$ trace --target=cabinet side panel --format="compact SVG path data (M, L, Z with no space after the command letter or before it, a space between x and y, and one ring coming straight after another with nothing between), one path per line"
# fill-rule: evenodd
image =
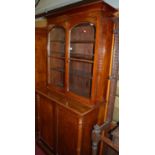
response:
M112 20L110 19L103 19L104 24L105 23L102 28L103 28L104 32L104 34L103 38L105 38L105 40L103 39L104 40L105 48L106 49L105 52L103 63L103 85L106 85L104 86L103 87L103 97L106 98L107 92L107 84L109 79L109 75L110 69L111 59L113 44L113 32L114 24Z
M111 54L112 46L113 26L113 24L110 19L103 17L101 13L100 18L98 18L98 27L97 32L98 38L97 43L98 41L97 48L96 56L97 70L97 81L96 79L97 86L96 97L99 102L105 102L107 90L107 86L109 73L110 63Z
M54 149L55 142L54 139L54 108L55 110L54 105L55 107L54 103L47 99L41 96L40 95L39 107L38 111L39 115L39 126L40 140L42 140L46 145L50 147L50 149Z
M46 51L47 47L47 33L46 29L42 28L36 28L35 31L35 83L36 87L43 86L47 85L46 84L46 55L47 49Z
M35 97L35 136L36 142L39 137L39 112L38 114L39 110L39 98L40 100L39 95L38 96L36 92Z
M109 19L103 18L102 23L103 21L103 26L102 28L104 33L103 34L103 44L105 48L105 50L103 60L102 69L103 67L102 73L102 77L100 85L98 90L102 90L103 91L98 91L102 97L103 95L103 97L105 101L103 105L101 106L98 119L98 124L102 124L106 119L106 110L108 105L109 87L111 75L110 73L111 71L111 67L112 59L113 55L112 55L114 39L113 31L114 29L114 23L112 19Z

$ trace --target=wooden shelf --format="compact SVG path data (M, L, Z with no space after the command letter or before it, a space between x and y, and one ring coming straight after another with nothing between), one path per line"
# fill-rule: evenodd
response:
M54 51L49 52L52 54L64 54L65 56L65 53L64 52Z
M62 83L54 83L54 85L60 87L64 87L64 84Z
M56 56L65 57L65 53L63 52L54 51L50 51L50 55L48 56Z
M90 60L82 59L74 58L70 58L71 61L76 61L88 63L94 63L94 61Z
M56 42L61 43L65 43L65 41L57 40L50 40L50 42Z
M65 59L65 57L59 56L49 56L49 57L57 59Z
M71 76L79 76L83 78L92 79L92 74L90 73L86 73L85 71L75 70L70 70L69 72Z
M71 44L75 44L75 43L80 44L84 43L83 44L87 43L90 44L91 42L91 44L96 42L94 40L90 41L92 40L82 40L84 41L80 40L78 41L71 41Z
M50 68L51 70L61 72L65 72L64 69L60 68Z
M94 56L95 55L87 55L89 54L85 55L87 54L76 53L70 52L70 57L73 58L84 59L89 60L93 60Z

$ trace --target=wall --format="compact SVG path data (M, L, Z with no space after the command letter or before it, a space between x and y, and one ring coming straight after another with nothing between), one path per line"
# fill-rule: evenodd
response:
M119 9L119 0L104 0L105 2L109 4L115 8Z
M46 27L47 25L47 20L44 18L39 18L35 20L35 27Z

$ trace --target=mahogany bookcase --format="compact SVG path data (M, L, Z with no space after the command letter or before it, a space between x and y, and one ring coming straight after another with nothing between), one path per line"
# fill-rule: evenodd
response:
M58 155L91 155L91 132L94 124L101 124L105 122L107 117L107 112L108 106L107 97L109 94L109 81L110 77L114 36L113 30L115 25L113 20L116 10L107 4L100 0L94 1L81 2L48 12L37 16L43 16L47 19L48 23L46 28L36 28L36 47L35 69L36 93L36 140L39 145L48 152Z

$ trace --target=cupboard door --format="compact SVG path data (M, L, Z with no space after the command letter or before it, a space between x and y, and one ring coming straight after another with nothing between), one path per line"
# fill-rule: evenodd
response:
M49 148L53 150L54 148L54 142L55 144L54 137L54 108L55 104L51 101L47 99L42 96L39 96L39 101L37 102L38 106L39 123L39 136L40 140L44 142Z
M59 27L55 26L49 31L48 38L48 85L51 86L51 85L57 87L64 88L65 74L65 31L63 27Z
M57 123L58 130L57 128L58 136L58 147L57 149L58 155L75 155L77 154L77 150L78 132L78 120L77 116L70 111L60 106L59 105L57 109L58 125Z
M82 96L86 98L91 98L91 89L92 85L94 57L95 39L95 26L91 23L82 23L72 28L71 33L70 51L69 75L69 91L70 91L80 96Z

